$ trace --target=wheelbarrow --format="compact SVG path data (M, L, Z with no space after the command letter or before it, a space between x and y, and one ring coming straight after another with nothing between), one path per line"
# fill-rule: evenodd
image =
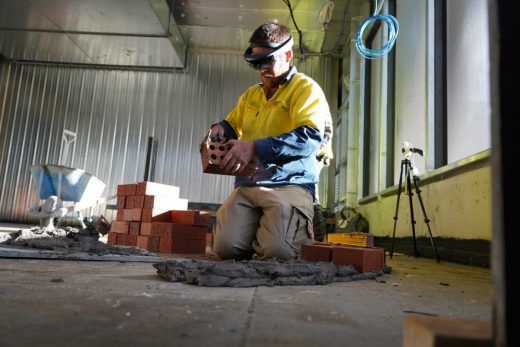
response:
M59 220L66 219L67 215L72 214L71 218L78 221L84 230L85 226L81 210L107 202L106 201L115 197L103 198L101 196L106 185L99 179L83 170L59 165L41 164L31 166L30 170L34 181L36 184L38 199L46 201L41 205L35 206L29 208L29 215L40 218L40 226L51 229L55 227L53 221L56 217ZM65 201L73 204L67 207L62 206Z

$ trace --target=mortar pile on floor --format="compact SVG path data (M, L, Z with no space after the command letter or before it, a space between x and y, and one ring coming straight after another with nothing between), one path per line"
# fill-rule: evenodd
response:
M0 245L9 247L56 251L62 253L76 253L81 252L98 255L140 255L147 256L153 254L145 250L136 248L112 246L99 241L99 235L96 233L92 233L87 229L79 229L70 226L63 228L59 228L49 229L40 227L36 227L28 229L22 229L17 232L8 234L3 241L0 241Z
M217 287L244 287L267 286L302 285L321 285L336 282L346 282L355 280L374 279L383 274L383 270L359 273L353 265L336 265L331 262L319 262L313 263L300 260L288 261L266 260L259 261L253 260L233 261L235 260L217 261L183 260L170 260L152 265L157 269L158 275L172 282L183 282L200 286Z

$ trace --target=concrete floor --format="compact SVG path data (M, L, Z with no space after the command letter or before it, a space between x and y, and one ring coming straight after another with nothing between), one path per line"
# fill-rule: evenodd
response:
M491 321L492 313L491 307L492 287L490 270L462 265L394 254L393 260L387 256L387 264L392 267L392 273L376 279L316 286L261 287L251 288L211 288L168 282L159 277L151 263L131 262L43 260L31 259L0 259L0 346L273 346L343 346L394 347L402 346L403 319L406 314L424 314Z

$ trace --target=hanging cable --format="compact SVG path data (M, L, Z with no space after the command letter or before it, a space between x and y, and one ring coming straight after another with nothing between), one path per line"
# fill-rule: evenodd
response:
M359 53L364 57L368 59L374 59L379 58L388 53L393 47L398 35L399 27L397 19L393 16L389 14L377 14L381 11L384 1L382 1L379 7L377 0L375 0L375 6L374 15L366 19L359 28L356 35L356 47ZM388 28L388 40L381 48L375 49L370 49L365 46L363 42L363 33L368 26L369 25L377 20L384 21Z
M297 24L295 20L290 0L283 0L283 2L287 5L290 12L291 18L296 29L298 33L299 41L300 59L304 60L304 53L302 45L302 33Z

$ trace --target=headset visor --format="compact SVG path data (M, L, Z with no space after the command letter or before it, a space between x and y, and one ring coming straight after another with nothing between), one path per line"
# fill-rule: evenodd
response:
M256 43L252 43L250 47L248 47L244 53L244 57L249 66L253 67L255 69L267 69L273 66L275 61L278 54L292 48L293 42L292 35L288 39L280 44L275 44L268 42ZM268 54L260 55L253 55L251 49L255 47L262 47L273 48L274 50Z

